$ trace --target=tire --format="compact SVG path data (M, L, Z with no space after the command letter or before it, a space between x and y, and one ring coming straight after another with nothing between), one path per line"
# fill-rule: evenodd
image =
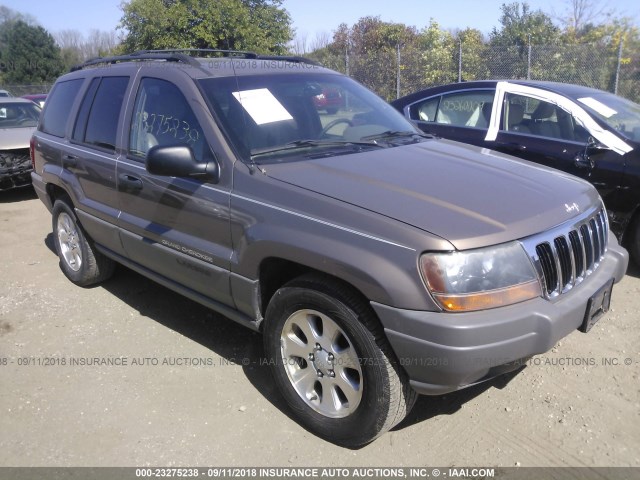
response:
M105 280L112 275L115 267L115 262L97 251L80 224L72 208L70 199L64 197L56 200L52 210L52 219L53 235L56 251L60 260L60 267L64 274L74 283L80 286L88 286Z
M413 407L418 394L409 386L406 375L394 355L373 310L356 292L332 279L318 275L306 275L285 285L275 293L267 308L264 335L265 350L277 385L288 405L302 424L315 434L337 444L349 447L357 447L370 442L400 422Z
M333 115L337 113L339 109L338 107L327 107L326 110L327 114Z

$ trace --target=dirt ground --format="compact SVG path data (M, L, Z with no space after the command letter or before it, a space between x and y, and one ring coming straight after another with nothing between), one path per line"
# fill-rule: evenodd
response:
M573 332L548 353L534 358L520 373L443 397L421 397L407 421L359 451L340 448L310 434L293 420L275 389L266 365L261 365L262 349L260 336L122 267L106 284L86 289L74 286L61 273L52 243L50 215L31 189L0 194L0 466L458 466L640 466L640 269L632 266L625 279L614 287L612 309L588 334ZM103 365L104 359L116 360L127 365Z

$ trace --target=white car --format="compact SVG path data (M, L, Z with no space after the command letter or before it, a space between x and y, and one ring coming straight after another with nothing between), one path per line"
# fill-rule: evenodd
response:
M37 125L41 109L38 105L29 100L11 97L0 97L0 190L7 190L32 184L30 174L32 170L29 148L31 137Z

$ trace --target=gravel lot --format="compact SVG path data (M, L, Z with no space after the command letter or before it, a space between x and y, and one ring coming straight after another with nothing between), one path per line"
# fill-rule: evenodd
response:
M312 436L292 419L275 389L266 365L261 365L262 351L260 336L122 267L109 282L87 290L73 285L61 273L52 243L50 216L31 189L15 192L0 192L0 385L0 466L485 466L640 466L640 269L632 266L626 277L614 289L611 312L586 335L575 331L548 353L534 358L520 373L443 397L421 397L409 418L391 432L360 450L343 449ZM103 365L104 359L116 360L127 365Z

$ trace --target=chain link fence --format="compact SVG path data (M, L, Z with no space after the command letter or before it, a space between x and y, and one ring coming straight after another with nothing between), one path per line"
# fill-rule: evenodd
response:
M420 52L417 48L400 46L357 54L346 50L340 53L329 53L326 49L319 54L308 55L328 67L349 75L370 88L389 101L427 87L461 81L492 79L525 79L551 81L583 85L611 92L640 103L640 52L627 48L622 43L614 51L599 45L540 45L501 47L482 45L469 48L459 43Z
M37 94L47 94L50 90L54 84L40 84L38 85L0 85L0 90L6 90L14 96L19 97L24 95Z
M539 45L504 47L493 47L486 45L476 45L472 48L456 43L424 51L414 47L397 46L393 48L378 49L363 53L353 53L346 50L340 53L329 53L326 48L319 54L307 55L328 67L351 76L389 101L427 87L462 81L489 79L524 79L553 81L583 85L611 92L640 103L640 52L620 44L617 49L608 49L600 45ZM53 84L38 85L1 85L0 89L7 90L16 96L48 92Z

